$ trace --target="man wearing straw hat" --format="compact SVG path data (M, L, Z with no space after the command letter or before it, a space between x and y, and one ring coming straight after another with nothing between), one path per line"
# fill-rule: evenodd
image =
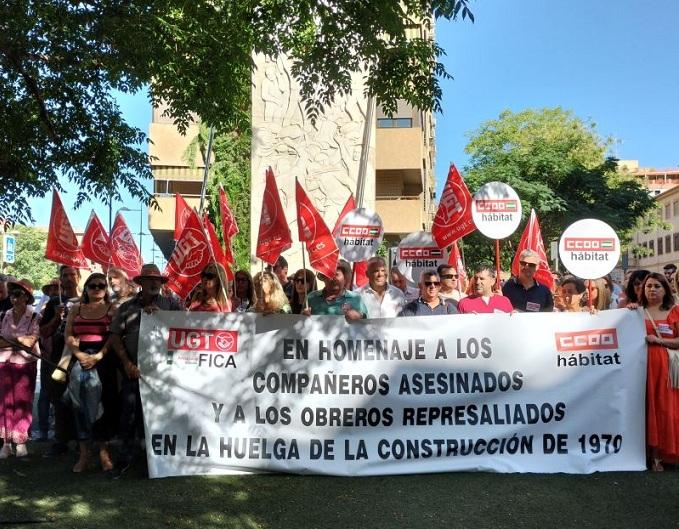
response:
M131 466L143 435L143 423L141 409L141 400L139 391L138 344L142 311L149 312L160 310L183 310L173 297L166 297L161 294L162 285L168 281L155 264L145 264L138 275L132 280L142 288L135 296L121 304L114 316L111 326L111 344L122 364L125 375L122 380L121 389L122 404L121 409L121 435L123 443L121 450L121 458L114 473L114 478L120 478Z

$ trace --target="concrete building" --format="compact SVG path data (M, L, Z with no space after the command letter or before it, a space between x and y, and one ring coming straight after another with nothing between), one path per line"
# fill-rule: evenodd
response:
M640 246L649 252L648 256L636 257L631 250L627 253L627 269L647 269L651 271L661 272L664 265L672 263L679 266L679 186L675 186L655 196L655 200L659 207L657 214L659 218L667 227L662 229L655 229L645 233L640 229L633 235L633 245ZM679 168L675 172L679 174Z
M251 209L251 245L253 258L258 231L266 166L273 168L285 212L293 237L293 248L284 254L290 263L291 272L301 265L301 246L297 241L296 213L294 197L294 182L297 177L331 229L350 193L355 193L361 154L367 104L360 75L353 76L353 95L338 98L314 124L306 117L297 86L285 58L273 60L255 56L257 67L253 74L252 108ZM435 213L434 145L435 121L430 113L419 111L400 103L394 116L388 117L377 107L374 116L368 153L368 167L363 206L376 210L383 220L388 244L392 245L409 232L429 229ZM155 108L149 132L155 195L162 210L149 210L149 230L167 259L173 248L175 193L180 192L192 206L198 205L203 173L202 163L191 169L184 153L199 127L191 126L185 136L180 135L170 118L163 116L164 108ZM253 260L253 271L261 266Z
M622 173L627 174L631 174L637 177L649 191L652 196L657 196L679 184L679 167L661 169L640 167L638 160L618 160L618 166Z

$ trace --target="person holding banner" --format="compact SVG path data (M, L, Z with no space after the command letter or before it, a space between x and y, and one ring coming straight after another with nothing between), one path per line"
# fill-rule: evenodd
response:
M646 432L646 440L651 461L651 471L664 471L663 462L679 462L679 390L670 378L670 360L668 350L679 348L679 306L675 305L671 288L664 275L659 273L650 273L645 279L641 293L640 304L644 309L648 348L647 367ZM631 303L627 307L634 310L637 304Z
M503 285L502 292L510 301L515 310L523 312L552 312L554 307L554 303L552 294L549 288L545 285L539 283L535 280L535 276L540 260L539 255L534 251L530 249L526 249L519 255L519 273L518 277L512 277Z
M223 266L218 263L209 263L201 273L201 281L197 288L189 304L188 311L215 312L221 312L219 313L231 312L231 303L227 297L225 284L226 272Z
M462 299L458 303L458 310L461 314L470 313L478 314L481 313L509 313L513 312L512 304L508 298L498 293L493 292L496 279L496 273L494 268L486 265L481 265L476 268L473 283L475 292L471 295Z
M121 459L114 472L114 478L120 477L130 468L139 446L139 441L143 436L143 423L139 385L140 372L137 365L138 357L139 332L142 312L153 312L159 310L179 311L183 309L175 298L161 295L161 286L169 280L163 275L155 264L145 264L133 281L141 287L140 291L131 299L121 305L114 315L111 327L110 347L115 351L122 364L125 376L121 379L121 414L120 433L123 443L121 447Z
M367 271L368 283L356 291L361 297L367 309L367 314L368 318L387 318L396 317L405 304L405 298L403 292L399 289L387 283L387 278L386 263L382 257L376 256L370 258L367 263Z
M26 279L7 282L12 308L0 315L0 437L4 443L0 452L0 460L10 456L14 447L15 457L24 457L28 455L26 444L32 419L32 406L37 374L37 360L40 354L37 344L39 333L39 315L33 311L31 306L34 301L32 284ZM2 337L13 340L33 350L33 356L15 347Z
M442 298L439 293L441 283L436 270L424 270L421 275L419 283L420 289L420 296L417 300L407 303L398 315L400 317L420 316L454 314L458 314L455 301Z
M317 290L317 284L315 275L311 270L305 269L300 269L293 275L294 290L291 305L291 310L293 314L301 314L305 306L308 293Z
M351 277L351 269L347 261L339 260L334 277L328 277L319 273L320 278L325 284L323 289L308 293L308 308L303 309L302 314L307 315L344 315L348 322L367 318L367 310L359 294L346 289L347 277Z
M257 301L255 305L248 311L267 315L274 314L290 314L291 310L286 293L284 291L276 275L270 272L265 271L256 274L253 280Z

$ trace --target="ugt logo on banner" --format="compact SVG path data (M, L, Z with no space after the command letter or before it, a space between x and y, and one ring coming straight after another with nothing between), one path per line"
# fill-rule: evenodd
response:
M196 365L200 367L218 368L237 367L233 355L238 352L238 332L229 330L170 328L167 345L168 352L167 363L172 365L175 360L186 365ZM180 353L175 358L176 351Z

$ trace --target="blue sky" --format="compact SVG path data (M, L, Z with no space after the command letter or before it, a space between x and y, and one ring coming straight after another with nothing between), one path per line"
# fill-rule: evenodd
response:
M468 134L485 121L496 118L502 110L560 106L573 111L579 117L592 119L603 136L612 136L618 140L611 153L622 159L638 159L642 166L661 168L679 165L679 40L676 29L679 18L679 2L672 0L648 0L644 2L629 0L478 0L471 3L477 21L440 22L437 27L437 38L447 54L443 61L455 80L443 81L443 114L437 117L437 176L439 191L451 161L464 168L468 158L464 151ZM144 94L118 97L124 114L132 124L147 131L151 116L150 106ZM86 205L73 213L74 192L62 197L75 228L84 228L92 205ZM32 202L37 225L46 225L49 219L50 199ZM127 212L126 217L133 232L138 232L139 213ZM144 257L150 261L150 238L146 237ZM108 223L104 206L96 205L103 222ZM131 208L140 207L129 198L124 205Z

